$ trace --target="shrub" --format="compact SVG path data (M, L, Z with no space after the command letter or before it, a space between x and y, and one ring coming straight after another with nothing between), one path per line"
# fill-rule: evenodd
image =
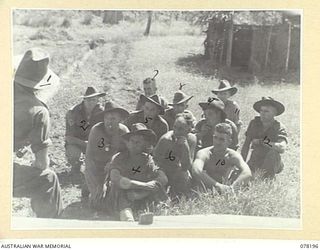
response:
M71 22L68 18L64 18L63 22L61 23L61 27L68 28L71 26Z
M84 18L82 22L81 23L81 24L86 25L90 25L92 21L93 17L92 15L88 14L84 17Z

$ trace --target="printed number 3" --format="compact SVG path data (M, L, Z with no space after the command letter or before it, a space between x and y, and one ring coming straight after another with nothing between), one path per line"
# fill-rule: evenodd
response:
M104 142L104 138L101 138L101 139L98 145L99 148L103 148L105 146Z

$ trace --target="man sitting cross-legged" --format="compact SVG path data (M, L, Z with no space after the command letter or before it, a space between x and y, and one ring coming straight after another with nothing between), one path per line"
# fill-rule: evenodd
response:
M199 150L194 161L192 168L193 175L196 179L204 184L206 188L210 188L214 187L219 193L231 192L235 186L248 183L251 176L251 172L250 169L239 153L227 147L231 144L231 138L232 130L230 125L226 123L220 123L215 126L213 138L213 146L212 146Z
M248 164L253 172L259 169L263 171L263 178L274 178L276 174L280 173L283 169L284 165L280 154L284 153L287 145L287 134L286 129L283 124L275 119L275 117L283 113L285 109L283 104L269 97L265 97L253 104L253 107L260 115L251 120L246 132L246 139L241 152L244 159L247 158L251 143L252 153L248 161Z
M168 185L171 187L170 194L172 196L183 194L188 194L190 187L191 176L189 172L193 162L196 145L196 137L194 134L190 133L194 122L193 117L190 113L179 113L176 117L172 130L163 135L155 147L153 154L154 154L154 158L158 166L164 171L168 178Z
M154 144L156 140L156 136L154 132L146 127L144 124L138 123L132 125L132 131L124 135L127 150L119 153L114 156L111 163L111 170L110 174L111 180L110 192L108 194L108 206L112 212L120 216L120 221L134 221L133 213L133 209L138 206L146 208L147 202L159 201L162 197L167 199L163 186L167 185L167 177L155 164L150 154L145 153L145 148L149 146L149 144Z

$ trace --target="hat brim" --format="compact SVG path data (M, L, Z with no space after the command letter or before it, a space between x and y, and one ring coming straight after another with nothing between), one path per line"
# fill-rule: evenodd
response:
M48 69L46 75L38 82L27 79L20 76L14 76L14 81L21 85L25 86L26 87L38 90L50 88L57 88L56 86L60 85L60 79L48 66ZM13 67L14 75L21 62L24 57L24 53L19 55L13 57Z
M199 105L202 109L203 110L209 109L213 109L220 110L222 113L222 118L223 120L226 119L227 116L224 110L215 105L211 103L205 102L200 102Z
M43 78L39 81L38 82L27 79L18 75L15 75L14 80L14 81L23 86L37 90L51 88L60 84L60 79L49 67L47 71L47 72Z
M238 89L235 87L225 87L227 88L217 89L212 90L212 93L216 94L220 92L229 91L230 91L231 96L232 96L237 93Z
M122 117L122 119L126 119L129 115L129 112L127 110L120 108L112 108L112 109L101 111L101 112L104 116L105 114L115 112L121 115Z
M281 115L285 110L285 108L283 104L275 100L260 100L255 103L254 103L253 107L255 111L259 113L261 109L262 106L272 106L276 108L277 110L277 115L275 116Z
M154 104L158 107L160 111L160 115L163 115L165 110L163 106L156 102L154 100L143 95L141 95L140 97L140 101L141 99L143 106L145 103L146 102L150 102Z
M143 130L139 130L127 133L121 136L126 140L129 140L131 136L136 135L141 135L148 141L153 145L156 143L156 136L154 132L152 130L148 129L141 129Z
M177 105L188 101L194 97L192 96L188 96L190 97L187 97L183 99L176 103L170 103L167 105L174 106L172 105Z

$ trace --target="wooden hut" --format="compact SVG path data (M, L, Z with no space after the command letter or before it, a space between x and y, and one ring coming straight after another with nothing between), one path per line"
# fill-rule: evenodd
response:
M290 70L295 71L300 68L300 16L298 12L281 11L277 12L253 11L240 11L231 13L228 18L212 18L208 23L207 37L204 43L205 47L205 56L213 61L216 66L225 66L233 68L239 68L244 71L258 73L264 71L279 73L286 72Z

